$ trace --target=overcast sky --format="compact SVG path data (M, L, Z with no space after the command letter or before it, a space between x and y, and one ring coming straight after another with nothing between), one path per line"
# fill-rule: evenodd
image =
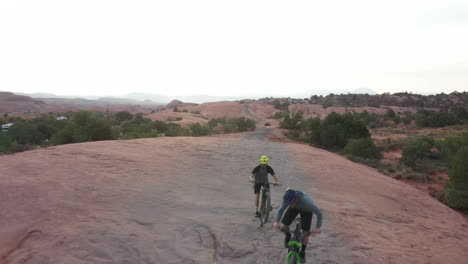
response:
M206 94L210 95L297 94L309 91L331 89L353 89L367 87L377 92L411 91L417 93L433 93L459 91L468 91L468 2L447 0L337 1L266 1L176 0L156 1L82 0L78 1L56 0L26 1L0 0L0 90L18 92L41 92L65 95L115 95L138 92L172 95Z

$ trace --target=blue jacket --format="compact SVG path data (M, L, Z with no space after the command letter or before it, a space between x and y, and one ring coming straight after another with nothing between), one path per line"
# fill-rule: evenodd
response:
M296 191L297 197L298 195L299 200L297 204L294 208L302 212L310 212L317 215L317 219L316 228L321 228L322 222L322 214L318 207L314 204L313 200L306 194L301 191ZM288 206L288 205L284 203L284 200L282 205L277 212L276 221L280 221L284 212L284 211Z

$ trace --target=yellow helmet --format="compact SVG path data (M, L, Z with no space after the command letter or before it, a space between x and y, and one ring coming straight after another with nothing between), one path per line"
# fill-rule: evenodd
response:
M269 159L268 156L264 155L262 157L261 155L260 162L262 164L267 164L269 163Z

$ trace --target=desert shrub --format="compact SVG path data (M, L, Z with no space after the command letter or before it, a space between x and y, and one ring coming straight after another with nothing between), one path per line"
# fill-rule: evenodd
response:
M183 109L182 112L187 113L188 113L188 110L187 109Z
M417 166L422 164L426 160L432 157L432 150L435 145L435 141L428 137L422 136L409 141L404 145L402 157L401 161L406 165L412 168L416 168Z
M301 122L301 130L306 131L312 131L316 130L320 128L321 122L320 118L316 117L317 118L310 118Z
M279 119L283 118L284 113L280 111L276 112L275 113L271 118L274 119Z
M94 114L88 111L79 111L74 114L63 129L53 136L51 140L54 144L61 144L83 142L89 141L110 140L115 138L115 134L112 129L112 125L110 121Z
M131 121L123 122L121 128L122 128L121 132L123 133L123 138L128 139L141 138L156 137L158 136L158 132L156 128L156 123L155 123L149 119L145 118L138 119L132 120Z
M349 113L341 115L333 112L324 119L320 124L320 128L312 132L310 139L312 144L313 143L317 144L326 148L343 148L347 144L349 139L368 138L370 137L370 133L365 125L351 114Z
M379 117L377 115L368 113L367 111L364 111L360 113L355 113L354 115L356 119L360 121L367 126L371 124L371 123L376 121Z
M46 139L45 135L41 133L38 129L37 125L33 121L27 120L17 120L11 128L7 131L7 135L14 141L19 144L32 145L38 145L45 139Z
M167 136L173 137L178 136L189 136L190 134L190 130L181 126L177 124L171 123L169 123L165 134Z
M459 150L459 149L464 147L468 147L468 131L466 131L458 134L454 136L448 137L443 140L441 145L442 151L443 156L446 161L451 161Z
M180 121L184 119L181 117L177 117L176 116L175 121Z
M189 127L192 136L203 136L211 134L212 132L211 128L207 125L201 125L201 124L197 122L198 123L190 124Z
M286 129L300 129L301 127L301 123L303 120L303 111L289 112L291 111L284 111L282 117L283 115L283 119L280 123L280 127Z
M177 107L174 107L173 110L173 112L180 112Z
M162 121L156 120L157 121L153 121L153 125L154 129L156 129L158 133L164 133L166 132L168 128L168 124Z
M270 126L272 125L268 122L267 122L263 125L266 126Z
M278 99L274 101L273 106L277 109L281 111L288 111L290 103L289 102L285 102L281 103Z
M464 147L459 150L453 160L449 174L449 180L445 187L444 196L446 204L451 207L459 209L468 210L468 147Z
M192 114L200 114L200 111L191 111Z
M443 127L451 125L454 125L459 123L454 113L450 112L444 111L437 112L433 111L422 110L417 113L415 117L416 125L420 126L421 127Z
M6 133L2 132L0 132L0 152L8 152L12 146L13 145L13 141Z
M467 123L468 121L468 112L465 108L461 107L457 107L453 109L452 110L451 112L455 115L457 120L459 120L459 123Z
M133 119L133 114L127 111L119 111L121 112L117 112L114 117L118 124L119 124L124 121L131 120Z
M242 117L238 118L223 118L211 119L208 123L208 127L209 127L220 133L230 133L248 131L255 130L256 126L254 120L249 119Z
M376 159L382 159L383 155L382 154L381 149L376 146L371 138L362 138L358 139L350 139L346 145L344 149L344 153L365 158Z
M37 127L37 129L47 140L51 139L51 137L57 133L65 127L68 121L69 120L58 120L53 116L50 115L46 116L42 116L33 120Z
M234 124L236 131L237 132L250 131L255 130L256 127L255 122L254 120L245 118L243 117L239 117L241 118L234 118L230 119L230 123Z

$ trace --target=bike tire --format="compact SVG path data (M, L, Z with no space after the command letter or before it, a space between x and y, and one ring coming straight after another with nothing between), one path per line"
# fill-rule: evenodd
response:
M259 217L260 221L260 225L262 228L265 222L266 222L265 219L265 200L262 194L262 199L260 209L260 215Z
M299 258L298 253L294 252L295 253L291 252L290 252L287 257L286 262L286 264L300 264L300 256Z
M295 255L292 255L289 261L289 264L296 264L297 261Z
M271 211L270 209L271 205L271 196L268 194L266 198L265 205L265 212L263 220L264 223L268 222L269 218L269 215Z

